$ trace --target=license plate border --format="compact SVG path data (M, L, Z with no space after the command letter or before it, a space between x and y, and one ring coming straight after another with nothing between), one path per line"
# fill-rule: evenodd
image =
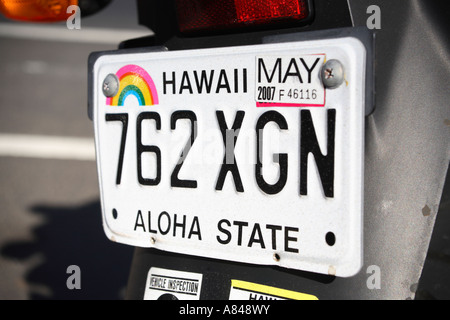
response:
M297 33L293 34L266 37L262 43L282 43L294 41L302 41L331 38L329 39L340 38L346 36L350 36L360 40L366 50L366 62L365 95L365 114L366 116L372 113L374 109L374 91L373 87L374 83L373 79L374 75L373 69L374 51L373 49L374 39L373 33L365 28L346 28L342 29L309 32L302 34ZM165 51L168 49L159 45L159 47L131 49L122 49L109 51L95 52L90 55L88 62L88 81L89 85L88 90L88 116L93 121L94 99L93 87L94 79L93 72L95 63L101 56L114 54L114 55L131 53L158 52ZM362 265L362 260L360 266L347 275L336 274L340 276L346 277L351 276L357 273ZM361 250L363 246L362 239L361 239ZM332 269L329 273L333 273ZM363 253L360 254L362 258Z

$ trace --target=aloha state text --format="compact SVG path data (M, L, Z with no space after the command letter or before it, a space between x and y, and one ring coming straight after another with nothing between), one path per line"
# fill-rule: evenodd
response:
M300 230L298 227L277 225L278 224L263 224L236 220L220 219L216 225L216 232L214 235L215 240L222 245L229 245L241 247L268 249L269 250L281 250L285 252L298 253L299 242L298 239ZM140 209L137 213L133 230L136 232L141 232L168 237L172 237L186 239L191 239L202 241L206 235L202 232L200 220L197 216L190 217L186 215L174 214L170 214L164 210L158 214L154 214L150 211L144 212ZM210 233L206 237L210 238Z

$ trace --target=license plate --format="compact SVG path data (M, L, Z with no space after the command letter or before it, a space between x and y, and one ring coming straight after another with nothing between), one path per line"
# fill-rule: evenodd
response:
M208 49L118 54L105 52L93 63L93 118L95 130L97 162L105 233L111 240L139 247L150 247L171 252L260 265L270 265L346 277L358 272L362 264L363 168L364 152L364 104L366 49L360 41L352 37ZM332 59L338 60L344 68L344 81L338 88L328 89L323 85L322 65ZM326 75L334 77L333 70L325 70Z

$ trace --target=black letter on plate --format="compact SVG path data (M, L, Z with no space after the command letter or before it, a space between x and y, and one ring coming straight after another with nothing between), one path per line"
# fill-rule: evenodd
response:
M127 134L128 120L128 114L122 113L124 114L106 114L105 116L105 120L108 121L121 121L123 127L122 131L120 148L119 155L118 165L116 179L116 185L119 185L121 183L121 179L123 163L124 153L126 141Z
M224 183L225 178L228 171L231 171L237 191L240 192L244 192L243 184L241 180L234 153L234 150L239 133L245 113L244 111L238 111L231 130L228 127L226 123L223 111L216 111L216 114L223 139L225 147L225 154L217 182L216 186L216 190L222 190ZM231 145L231 140L233 142Z
M288 126L286 120L281 114L276 111L268 111L259 117L256 127L257 147L257 162L255 166L255 175L257 183L261 190L267 194L276 194L280 192L284 187L286 183L287 179L288 165L288 155L284 153L278 155L278 161L280 168L280 172L278 181L272 185L267 183L264 179L262 175L262 161L261 163L262 155L262 139L263 141L262 133L264 128L267 123L272 121L278 124L279 128L283 130L287 130Z
M194 112L190 111L182 110L184 111L176 111L172 114L171 119L171 128L173 131L176 127L177 120L182 119L186 119L190 120L191 124L191 131L190 138L186 144L180 156L180 158L172 173L171 178L171 186L174 187L193 188L197 188L197 181L193 180L181 180L178 178L178 174L196 138L197 134L197 120L196 116Z
M308 155L311 152L314 156L318 170L325 196L332 198L334 197L334 161L335 139L335 133L336 109L329 109L328 112L327 128L328 132L327 141L327 155L325 156L321 153L319 145L312 120L311 114L309 110L301 110L301 132L300 165L300 195L307 195L307 177Z
M137 135L137 162L138 180L141 185L158 185L161 179L161 153L160 149L156 146L148 146L142 144L142 120L155 120L156 124L156 129L159 130L161 129L161 119L158 113L154 112L141 112L137 118L137 127L136 131ZM143 152L151 152L155 153L157 162L157 173L155 179L145 178L142 175L142 163L141 158Z

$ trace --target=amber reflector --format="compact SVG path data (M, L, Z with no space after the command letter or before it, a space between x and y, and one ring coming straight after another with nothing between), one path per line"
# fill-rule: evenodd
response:
M35 22L54 22L66 20L73 12L66 13L67 9L70 5L78 5L78 0L0 0L0 12L8 18L15 20Z

